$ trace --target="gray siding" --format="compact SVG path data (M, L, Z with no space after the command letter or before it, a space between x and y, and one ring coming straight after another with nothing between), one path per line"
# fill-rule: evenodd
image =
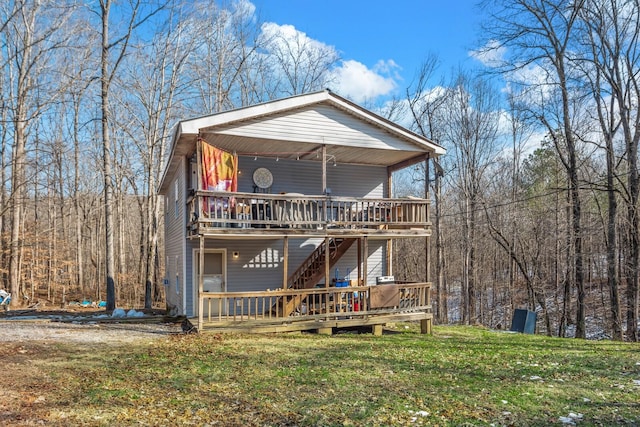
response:
M167 308L173 314L184 314L184 299L183 288L185 277L184 255L185 251L186 211L185 207L186 203L185 179L186 175L184 158L175 175L169 178L171 183L169 190L165 196L165 216L164 220L165 228L165 285ZM176 188L178 210L175 209L176 201Z
M185 262L186 288L185 292L186 296L186 301L185 310L188 316L195 316L195 304L197 303L194 299L194 287L197 287L197 282L193 278L193 255L194 249L199 249L199 242L196 238L192 240L187 240L186 243ZM210 246L206 244L206 240L205 243L205 248L209 248Z
M267 158L241 156L239 160L239 167L238 192L254 192L253 173L257 168L264 167L270 170L273 176L273 184L271 188L271 193L299 193L309 195L322 195L322 163L317 161L291 160ZM387 197L385 185L387 177L386 167L377 167L339 164L334 167L332 161L327 164L327 187L331 189L333 196L368 197L374 198Z
M256 291L281 288L283 280L283 240L258 240L254 241L240 240L232 242L227 240L209 241L206 247L217 248L226 248L229 254L235 251L239 252L238 260L228 256L227 267L227 290L235 292ZM323 240L319 239L289 239L289 266L287 276L293 273L317 246ZM370 283L375 284L375 276L383 275L385 241L370 241L369 246L368 272L369 280L374 279ZM355 243L353 247L345 254L331 272L331 279L335 273L335 268L339 269L341 277L345 277L350 270L350 278L355 279L357 275L357 247Z

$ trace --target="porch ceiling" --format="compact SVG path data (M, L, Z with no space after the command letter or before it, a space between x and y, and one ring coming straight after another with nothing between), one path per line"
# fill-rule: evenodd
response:
M206 141L224 150L247 156L255 155L263 157L277 157L281 159L321 161L322 144L287 140L277 140L262 138L249 138L212 132L205 132L201 135ZM424 158L425 153L420 151L411 151L379 149L368 147L363 147L327 145L327 161L343 164L355 164L379 166L389 166L418 157ZM191 142L192 152L195 151L195 137Z
M321 161L322 157L321 151L322 143L312 143L288 140L276 140L264 138L250 138L220 133L212 131L204 131L200 136L212 145L229 152L234 152L240 155L278 158L283 159ZM408 166L423 161L426 155L425 151L378 149L379 148L331 145L327 149L327 163L332 164L335 158L336 164L353 164L390 167L396 165ZM173 160L182 157L191 157L196 151L197 134L186 134L182 133L174 147ZM164 176L173 174L174 169L178 167L178 162L170 161ZM163 182L161 189L161 195L167 190L167 183Z

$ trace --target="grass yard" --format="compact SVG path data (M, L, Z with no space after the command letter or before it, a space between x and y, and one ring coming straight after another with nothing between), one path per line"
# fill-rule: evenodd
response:
M415 426L506 425L523 426L574 425L640 425L640 344L551 338L491 331L472 327L435 327L433 336L420 335L415 324L398 324L393 332L380 337L352 334L325 336L306 334L254 335L218 335L210 334L175 336L133 346L80 347L66 344L10 343L0 349L6 371L0 386L0 425L59 425L120 426L126 425L315 426Z

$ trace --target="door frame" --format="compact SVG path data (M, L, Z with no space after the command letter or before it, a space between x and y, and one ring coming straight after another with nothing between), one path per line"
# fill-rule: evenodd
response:
M193 317L198 317L198 311L199 306L198 301L198 264L200 252L200 248L192 248L192 285ZM205 248L204 251L205 255L208 253L221 253L222 275L223 279L222 284L222 293L227 291L227 248ZM223 315L226 315L226 298L223 302Z

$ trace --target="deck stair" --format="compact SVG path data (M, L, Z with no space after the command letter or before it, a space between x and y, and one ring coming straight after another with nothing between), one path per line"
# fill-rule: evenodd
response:
M307 289L316 285L325 275L325 258L326 243L324 240L303 262L299 267L288 279L287 287L290 289ZM347 251L357 239L355 238L331 238L329 241L329 268L332 268L335 264Z
M325 254L327 242L323 241L307 258L292 275L288 278L287 287L290 289L306 289L311 288L317 284L325 275L325 263L326 258ZM332 268L335 264L347 251L357 239L355 238L332 238L328 240L329 250L329 268ZM294 297L283 303L283 314L286 316L290 315L302 302L301 297Z

